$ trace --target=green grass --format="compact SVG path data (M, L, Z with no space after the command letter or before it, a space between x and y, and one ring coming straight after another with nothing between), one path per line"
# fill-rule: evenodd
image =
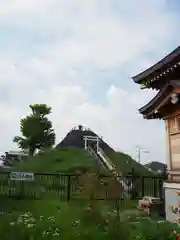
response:
M138 239L143 240L147 239L164 240L168 238L172 232L172 228L178 232L180 228L176 225L168 222L160 223L156 221L153 222L148 219L140 219L137 221L128 221L126 216L122 216L127 220L123 220L121 216L119 220L112 216L112 214L106 215L108 214L103 215L99 207L95 206L92 208L87 208L87 205L71 203L59 203L58 209L50 207L49 212L52 215L46 215L47 205L42 202L36 205L41 209L38 214L35 210L24 214L16 212L10 213L4 213L0 215L0 235L2 240L12 240L16 239L21 240L57 239L72 240L76 239L80 240L89 239L115 240L118 239L129 240ZM131 215L130 211L127 215ZM53 203L52 206L56 206Z
M132 171L132 169L134 170L136 174L138 174L142 176L153 176L153 174L144 167L144 166L137 162L128 155L124 153L120 152L111 152L106 154L108 155L108 156L116 167L124 174L127 174Z
M98 164L96 159L83 149L73 148L65 148L63 149L55 149L47 151L44 153L35 156L28 159L19 165L13 168L16 170L23 171L44 172L48 173L49 172L53 173L66 172L74 172L79 169L89 170L87 172L96 172L99 168ZM113 152L111 153L106 153L107 155L117 168L125 175L130 172L131 172L133 168L136 173L142 176L153 176L153 174L145 168L145 167L134 160L128 155L120 152ZM101 173L105 174L109 173L105 169L101 168Z
M26 171L52 173L56 173L67 172L69 173L74 172L79 169L84 169L90 171L88 172L93 172L97 171L97 162L89 153L82 149L74 148L66 148L62 149L55 149L47 151L44 153L39 154L33 157L29 158L25 161L12 169L20 171Z

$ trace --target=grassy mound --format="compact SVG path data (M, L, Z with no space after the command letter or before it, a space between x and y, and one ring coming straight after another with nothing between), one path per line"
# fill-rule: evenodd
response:
M50 150L27 159L27 160L18 165L19 166L14 167L14 170L23 171L41 172L44 173L62 173L60 172L67 173L72 173L78 170L92 172L96 172L98 168L99 167L97 162L89 153L82 149L74 148L61 148L63 149L58 149Z
M144 176L152 176L153 174L153 173L149 171L149 170L139 163L137 162L128 155L124 153L120 152L110 152L106 154L108 155L108 156L117 168L120 171L125 175L132 171L132 169L134 170L137 175Z
M37 155L28 159L17 166L13 168L13 171L20 171L40 173L87 173L99 173L105 175L109 175L109 172L99 165L98 161L86 151L80 148L57 148ZM153 173L149 171L142 165L138 163L134 160L128 155L120 152L112 152L114 151L106 153L111 160L117 168L121 172L125 175L133 171L134 170L135 174L139 176L135 181L134 185L137 189L137 194L142 195L147 195L154 196L159 193L160 189L160 183L158 179L152 179ZM68 188L67 177L60 180L59 176L55 177L47 176L42 178L37 176L35 180L36 184L31 184L25 183L25 189L32 189L33 194L37 194L36 191L39 191L39 186L46 187L50 192L47 194L57 195L57 193L60 197L64 196L68 197L67 190ZM115 184L111 178L101 178L105 183L107 187L100 186L101 191L97 188L96 192L102 192L100 196L104 195L105 191L107 190L109 196L111 191L114 197L114 192L119 192L119 184ZM78 189L76 179L71 178L71 189ZM140 176L151 177L149 178L144 178L144 188ZM10 184L6 188L6 192L9 192ZM72 195L76 194L77 190L72 190ZM84 185L83 182L80 187ZM36 187L38 189L35 191ZM6 181L6 178L3 179ZM153 187L156 185L156 188ZM5 191L5 188L2 189Z
M86 151L80 148L57 148L37 155L28 159L12 169L15 171L23 171L41 173L84 173L88 172L91 173L96 173L97 171L101 174L105 175L109 175L109 172L99 165L98 161ZM106 153L111 160L117 168L121 172L125 175L134 170L135 174L139 176L153 176L152 172L148 171L144 166L138 163L134 160L128 155L120 152L112 152L114 151ZM146 194L150 195L154 195L154 184L153 179L144 179L144 186L146 186ZM48 180L48 184L54 187L59 188L59 179L53 180L53 178ZM141 192L142 181L139 177L135 183ZM110 178L106 180L109 182L112 180ZM118 188L119 185L114 187L114 188ZM39 181L37 177L35 181ZM156 184L158 188L158 180ZM41 183L45 186L45 183Z
M19 171L27 171L52 173L56 173L65 172L72 173L78 170L84 172L88 171L89 172L95 172L99 171L102 173L108 173L103 167L99 165L97 160L86 151L80 148L57 148L37 155L28 159L20 164L13 168ZM141 176L153 176L152 172L148 171L145 167L134 160L128 155L124 153L118 152L106 152L107 155L118 169L125 175L134 170L136 174L138 174Z
M116 152L108 144L101 139L100 144L99 142L100 147L106 154L111 160L114 164L119 170L121 172L125 175L130 172L131 172L133 168L136 173L137 174L147 176L153 175L150 171L146 170L148 169L142 165L138 163L128 155L124 153ZM96 133L90 130L85 130L78 128L80 129L75 129L70 131L65 137L56 147L58 149L75 147L79 149L83 149L84 147L84 136L88 136L99 137ZM95 146L93 145L96 143L90 143L89 141L90 146L95 150Z

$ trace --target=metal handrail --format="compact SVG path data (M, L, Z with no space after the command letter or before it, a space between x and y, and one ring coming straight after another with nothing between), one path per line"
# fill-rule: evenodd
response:
M106 166L109 170L110 171L111 171L118 181L123 185L123 182L126 186L127 188L129 185L129 181L124 179L119 178L122 177L122 173L119 174L117 171L117 168L116 167L112 162L106 155L102 149L100 148L99 147L99 151L96 153L92 147L88 146L88 148L87 148L90 153L97 157L98 157L98 155L103 155L103 156L106 160L106 162L103 160L101 156L99 156L101 159L101 160ZM112 169L109 168L109 164L112 168Z
M101 148L99 148L99 152L104 156L113 168L116 169L116 167L112 162L107 156Z
M115 174L118 180L120 181L124 181L126 185L129 185L129 181L125 179L119 179L119 177L122 177L122 173L120 171L119 174L116 170L118 169L116 167L112 162L106 155L102 149L100 147L99 149L100 153L105 157L110 164L114 169L115 170Z
M104 167L109 169L107 165L97 154L92 147L88 146L87 149L91 155L92 155L98 159L101 163L101 165L102 163Z

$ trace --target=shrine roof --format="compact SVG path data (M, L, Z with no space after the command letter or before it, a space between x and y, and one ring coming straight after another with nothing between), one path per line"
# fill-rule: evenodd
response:
M164 78L167 74L169 75L176 69L180 67L180 46L173 51L158 62L152 66L133 77L131 78L133 79L135 83L141 84L144 82L148 81L149 86L150 88L152 84L155 84L152 82L157 82L157 80ZM158 89L161 87L155 87L157 86L153 87Z
M145 118L149 119L158 118L162 118L164 117L164 113L161 112L162 108L164 108L164 110L166 105L166 107L170 105L171 105L171 103L170 98L174 88L180 88L180 80L172 80L162 88L151 101L141 108L140 107L139 111L144 117ZM171 108L172 110L172 107Z

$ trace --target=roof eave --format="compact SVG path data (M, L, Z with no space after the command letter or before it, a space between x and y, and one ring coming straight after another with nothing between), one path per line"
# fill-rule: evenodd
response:
M166 104L172 91L173 87L170 85L166 85L163 89L159 91L153 99L148 103L139 109L140 114L146 115L149 111L150 112L157 110L165 104Z
M137 74L136 76L132 77L133 81L138 84L141 84L142 80L139 79Z
M141 84L145 79L146 78L155 72L159 70L165 66L166 65L167 65L179 56L180 56L180 46L178 47L173 51L169 54L167 55L158 62L145 70L134 76L132 78L135 83Z
M159 119L163 119L163 117L159 115L153 115L149 116L143 115L143 118L149 120L156 119L161 120Z

